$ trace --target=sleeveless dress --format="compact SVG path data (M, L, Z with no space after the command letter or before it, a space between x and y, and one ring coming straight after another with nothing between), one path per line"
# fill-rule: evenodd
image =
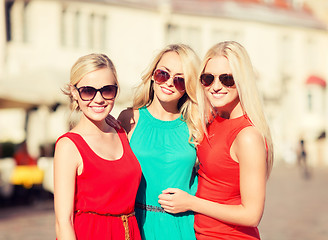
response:
M83 173L76 176L76 183L74 209L74 225L76 236L78 240L88 240L92 239L103 240L122 240L126 239L137 240L141 239L136 218L132 213L134 212L135 199L141 176L141 169L137 160L130 147L124 130L116 130L120 138L123 148L123 153L122 157L116 160L107 160L102 158L96 154L79 134L69 132L61 136L58 140L63 137L69 138L76 146L83 160Z
M196 149L188 142L189 136L189 132L186 123L179 118L172 121L162 121L153 117L145 107L139 109L139 120L130 140L130 146L137 157L140 163L142 170L142 176L136 200L136 215L142 239L151 240L171 239L178 240L191 240L195 239L195 235L193 227L194 217L192 212L183 213L174 215L165 212L160 206L158 197L162 191L168 188L178 188L194 195L197 188L197 180L193 173L193 169L196 159Z
M230 149L233 142L239 132L246 127L251 126L250 120L245 115L234 119L224 119L218 116L214 120L208 127L208 138L204 138L198 148L197 154L200 162L200 167L198 172L199 184L196 196L211 201L223 204L234 205L239 205L241 201L239 178L239 164L232 159L230 155ZM195 214L195 230L197 239L202 240L220 239L225 240L256 239L260 239L259 233L257 227L246 227L225 223L210 217L200 214Z

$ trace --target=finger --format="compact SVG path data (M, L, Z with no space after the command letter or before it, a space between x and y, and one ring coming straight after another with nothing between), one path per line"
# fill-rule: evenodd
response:
M168 201L171 200L172 200L172 195L168 194L160 194L158 197L159 199Z
M164 209L164 207L167 208L172 208L173 206L171 202L169 201L163 200L159 200L158 202Z
M170 211L171 212L175 210L173 208L169 206L163 205L162 208L166 211Z
M163 189L162 193L167 194L175 193L177 190L176 188L168 188L164 190Z
M167 208L163 208L165 212L166 211L168 213L174 214L178 213L173 209L168 207Z

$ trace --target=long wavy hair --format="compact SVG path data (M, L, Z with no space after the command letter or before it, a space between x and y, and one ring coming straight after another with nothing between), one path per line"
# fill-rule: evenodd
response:
M180 57L182 64L186 90L183 96L179 99L178 104L178 109L182 115L182 119L186 122L189 130L189 141L197 146L198 141L201 137L202 132L196 127L200 123L196 98L196 85L198 73L198 68L200 64L200 60L196 54L188 45L182 44L172 44L167 46L163 49L156 55L148 68L142 76L142 81L139 85L136 90L134 99L133 104L133 109L137 109L145 106L149 106L152 102L154 98L154 92L153 85L152 76L159 62L164 54L169 52L173 52L177 53Z
M225 57L229 62L235 82L242 108L244 112L248 117L255 128L262 134L267 146L267 177L269 177L273 163L273 144L269 127L264 114L262 100L256 85L256 77L248 53L242 45L233 41L225 41L217 44L208 50L201 65L201 70L198 78L199 79L201 74L204 73L205 68L209 60L214 57L221 56ZM204 89L200 81L198 79L197 83L197 97L202 123L198 128L203 130L206 134L206 127L208 119L212 117L208 114L216 111L212 110L210 104L206 98L204 93Z

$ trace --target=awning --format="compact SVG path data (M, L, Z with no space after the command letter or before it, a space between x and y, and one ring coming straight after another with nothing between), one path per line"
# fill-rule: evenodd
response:
M30 103L22 100L9 99L1 97L0 98L0 109L9 108L15 108L30 109L35 107L39 104L34 103Z
M56 71L50 70L42 70L37 72L28 72L20 75L12 76L3 76L0 82L0 108L20 108L29 109L41 105L52 106L53 104L67 102L67 97L62 93L61 88L65 86L66 79L63 74Z
M306 80L306 84L311 84L318 85L324 88L326 87L326 82L323 78L313 75L312 75Z

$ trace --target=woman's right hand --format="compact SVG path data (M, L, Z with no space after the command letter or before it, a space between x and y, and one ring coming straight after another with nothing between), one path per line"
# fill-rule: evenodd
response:
M161 206L166 212L175 214L178 213L184 212L190 210L189 204L192 197L191 195L186 192L176 188L169 188L161 192L163 193L159 195L159 201L158 201Z

